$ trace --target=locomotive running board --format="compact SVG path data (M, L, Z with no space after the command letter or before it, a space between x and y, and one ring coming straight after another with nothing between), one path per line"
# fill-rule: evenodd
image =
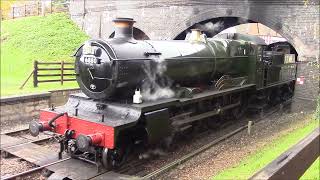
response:
M240 87L235 87L222 90L217 90L207 91L197 94L196 94L191 98L183 98L179 99L180 103L185 104L190 104L195 102L200 101L207 99L233 93L249 89L255 89L256 85L254 84L247 84Z

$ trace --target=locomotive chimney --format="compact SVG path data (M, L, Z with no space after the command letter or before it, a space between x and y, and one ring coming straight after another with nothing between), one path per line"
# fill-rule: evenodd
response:
M124 38L129 39L133 38L133 24L136 22L131 18L117 18L113 20L113 21L115 25L115 33L114 38Z

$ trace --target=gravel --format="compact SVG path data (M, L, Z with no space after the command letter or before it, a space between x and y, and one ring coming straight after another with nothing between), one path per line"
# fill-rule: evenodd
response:
M16 157L4 158L1 157L1 177L6 176L12 175L28 170L32 168L33 166L32 164L28 162Z
M246 131L244 131L238 134L218 145L213 147L201 154L193 158L187 162L179 166L170 172L158 178L159 179L208 179L224 169L232 167L238 164L238 162L277 137L287 133L310 121L312 113L306 109L300 109L301 111L290 113L280 114L278 113L273 115L254 125L252 130L252 134L248 135Z
M29 170L35 167L34 165L22 159L16 157L2 158L1 156L1 179L4 178ZM41 172L36 172L31 174L23 176L21 179L27 180L31 180L36 179L43 180L46 178L41 175Z
M2 158L1 156L1 178L3 178L16 174L29 170L36 167L35 165L24 160L20 158L12 156L13 157L6 158ZM38 179L42 180L47 179L42 175L41 171L38 171L22 177L21 179L29 180ZM60 147L58 143L54 141L50 141L41 145L55 152L58 152Z

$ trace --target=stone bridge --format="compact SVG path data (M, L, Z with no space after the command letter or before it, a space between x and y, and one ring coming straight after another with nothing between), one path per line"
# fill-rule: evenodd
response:
M229 27L250 22L258 22L265 25L279 33L291 43L296 49L299 55L300 60L307 57L318 58L319 50L319 0L313 0L230 0L226 1L218 0L117 0L95 0L71 0L70 9L70 13L73 20L93 38L100 38L105 39L111 37L114 29L112 21L115 17L132 17L137 21L135 25L134 34L136 38L165 39L184 39L186 33L189 29L194 27L201 28L210 36L214 35L223 30Z

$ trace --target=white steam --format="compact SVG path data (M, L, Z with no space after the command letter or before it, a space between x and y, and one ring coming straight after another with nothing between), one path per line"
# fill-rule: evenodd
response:
M149 88L145 89L142 90L142 96L144 100L150 101L154 101L159 99L168 98L174 97L175 94L173 90L169 87L161 87L157 85L154 89Z
M224 22L220 21L219 21L215 23L211 22L208 22L204 24L197 24L196 23L195 28L201 30L202 32L206 32L209 36L210 37L214 36L215 35L221 31L224 27ZM186 35L186 39L188 39L191 33L190 30Z
M171 87L171 82L169 78L164 75L167 69L166 61L165 60L160 58L161 59L157 59L153 62L146 62L144 68L145 73L147 76L142 85L142 91L141 89L143 101L144 100L151 101L159 100L157 99L169 98L174 97L175 93L174 92L170 87ZM156 63L155 68L156 69L152 69L151 63Z
M153 157L164 156L167 154L162 150L158 148L159 149L150 150L144 153L139 155L139 159L141 160L144 159L148 159Z
M211 34L217 34L215 33L220 32L220 30L224 27L224 23L221 21L219 21L215 23L209 22L201 26L200 29L204 29L203 30L210 33Z

